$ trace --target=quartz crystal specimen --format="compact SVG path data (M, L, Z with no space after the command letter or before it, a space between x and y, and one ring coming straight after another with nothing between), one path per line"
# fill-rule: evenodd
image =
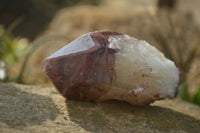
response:
M83 35L62 48L44 60L42 64L42 69L46 75L50 78L54 85L61 94L68 99L83 101L90 101L99 102L111 99L119 100L128 102L134 105L146 105L156 100L175 97L179 81L180 72L173 62L168 59L158 50L145 41L134 38L128 35L110 31L105 30L88 33Z

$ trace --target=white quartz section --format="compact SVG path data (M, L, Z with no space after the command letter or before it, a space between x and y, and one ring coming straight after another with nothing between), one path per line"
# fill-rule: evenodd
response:
M90 35L92 33L87 33L89 34L85 34L81 36L67 45L62 48L50 56L45 59L48 59L53 58L61 56L70 54L79 52L87 50L91 48L95 45Z
M109 48L118 49L119 52L115 54L115 67L117 80L113 84L119 88L125 89L128 95L124 94L130 102L134 103L134 101L141 102L147 101L152 99L156 99L159 94L159 98L165 98L169 97L170 98L174 97L176 89L178 85L179 79L179 71L173 62L165 57L159 50L149 44L145 41L136 39L127 35L118 35L114 36L109 36ZM134 96L130 95L134 93ZM137 98L135 95L138 95Z

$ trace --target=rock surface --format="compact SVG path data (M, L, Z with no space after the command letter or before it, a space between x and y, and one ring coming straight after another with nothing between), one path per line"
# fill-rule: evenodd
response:
M0 83L0 133L35 133L44 132L53 133L57 132L62 133L80 133L95 132L100 133L105 132L114 133L119 132L128 133L133 132L137 133L141 132L156 133L162 132L196 133L200 131L200 107L184 102L179 99L159 101L149 106L140 107L132 106L130 104L117 101L110 101L96 104L94 103L88 102L66 101L53 87L41 86L27 86L16 84L12 84Z

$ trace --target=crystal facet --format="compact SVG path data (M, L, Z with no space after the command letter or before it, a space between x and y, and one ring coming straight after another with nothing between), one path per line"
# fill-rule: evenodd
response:
M42 64L42 69L51 80L61 94L68 99L84 101L92 101L99 102L111 99L126 101L134 105L146 105L156 100L175 97L179 81L180 70L176 68L174 63L168 59L158 50L143 40L139 40L127 35L115 32L105 30L103 31L99 31L88 33L78 38L44 60Z

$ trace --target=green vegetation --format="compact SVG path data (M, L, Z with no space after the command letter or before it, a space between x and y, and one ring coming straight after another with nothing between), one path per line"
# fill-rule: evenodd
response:
M186 101L191 101L190 98L190 96L188 90L188 85L185 83L184 83L180 85L178 92L181 98L182 99Z
M11 33L11 32L20 21L19 19L15 21L7 28L9 29L5 29L1 24L0 27L0 61L6 62L5 63L8 68L9 68L12 64L16 62L23 53L27 46L27 40L23 38L15 38Z
M1 79L0 80L6 81L9 81L8 73L13 64L17 62L18 60L23 54L27 47L27 40L24 38L16 38L12 35L12 31L21 21L21 19L18 19L15 21L6 29L1 25L0 26L0 62L1 62L6 65L1 66L3 70L0 70L5 72L5 74L1 76L4 76L0 78L3 78Z
M187 84L186 82L181 85L180 86L178 90L178 93L181 98L181 99L186 101L191 102L200 106L200 86L199 84L198 90L192 99L192 97L190 97Z
M193 102L194 103L199 105L200 107L200 85L198 89L198 90L194 97Z

